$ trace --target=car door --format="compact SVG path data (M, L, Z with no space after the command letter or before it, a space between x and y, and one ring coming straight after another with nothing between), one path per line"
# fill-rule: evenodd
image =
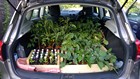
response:
M126 13L127 17L132 29L133 33L135 34L136 38L140 40L140 0L133 0L135 1L131 4L133 5L131 5L126 9ZM135 65L129 79L140 79L140 63L139 63L135 64Z
M126 13L130 24L132 28L133 31L138 39L140 39L140 1L138 0L139 1L136 0L128 9Z

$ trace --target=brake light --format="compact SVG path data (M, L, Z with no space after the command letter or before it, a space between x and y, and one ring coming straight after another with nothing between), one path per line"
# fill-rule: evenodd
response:
M3 60L2 53L2 47L3 43L4 42L0 41L0 60Z
M136 43L137 50L136 59L140 59L140 40L137 39L135 43Z

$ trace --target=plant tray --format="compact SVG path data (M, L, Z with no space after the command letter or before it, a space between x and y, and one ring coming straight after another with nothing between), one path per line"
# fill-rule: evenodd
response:
M90 68L87 64L81 65L67 65L61 68L60 67L60 61L61 63L63 59L58 56L56 57L58 58L56 62L57 63L51 64L30 64L30 62L29 62L33 52L32 50L27 58L18 58L17 63L18 67L22 69L32 71L43 72L58 73L86 73L101 72L107 71L111 70L107 67L105 67L101 69L99 67L97 64L92 64Z
M36 53L35 50L32 50L27 58L27 60L26 60L28 65L44 65L44 64L47 64L47 65L59 65L60 64L60 56L59 55L56 55L58 52L57 52L58 50L55 49L54 50L49 50L47 49L47 50L43 49L40 52L39 50L36 50ZM30 60L31 58L34 59L34 61L38 61L32 64L30 63ZM43 63L40 63L39 60L41 58L41 54L42 54L42 61ZM51 63L49 62L50 60L48 60L51 57L52 58L53 62ZM48 62L44 63L45 59L47 59L48 60ZM33 58L32 56L34 54ZM53 55L52 57L51 55ZM46 55L46 54L48 54ZM50 55L50 54L52 54ZM36 58L37 57L37 58ZM46 58L45 58L46 57ZM49 63L48 63L49 62Z
M27 64L27 60L26 62L27 58L18 58L17 61L17 66L22 69L30 71L43 72L57 73L61 72L60 71L59 65L31 65Z
M102 72L110 70L110 69L107 68L109 67L105 67L101 70L98 66L97 64L92 64L90 68L88 65L66 65L66 66L62 68L61 69L59 65L28 65L26 60L28 59L26 58L18 58L17 63L18 67L22 69L32 71L43 72L58 73L89 73L98 72Z
M92 64L90 68L88 65L66 65L65 67L61 68L61 73L87 73L100 72L108 71L109 70L108 67L105 67L101 70L98 66L97 64Z

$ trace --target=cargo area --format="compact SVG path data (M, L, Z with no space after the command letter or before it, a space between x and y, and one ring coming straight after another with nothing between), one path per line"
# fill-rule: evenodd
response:
M125 49L123 43L119 34L118 27L113 16L114 15L111 11L110 9L101 7L75 4L62 4L60 5L54 5L50 6L38 7L34 9L29 10L25 17L23 22L20 24L22 25L19 32L18 39L15 41L12 54L16 69L19 73L26 73L24 74L25 76L28 72L37 76L37 75L41 74L43 77L47 72L48 76L50 75L55 75L56 79L60 74L71 74L75 75L77 74L78 75L74 77L80 78L81 72L84 77L80 79L84 79L87 75L90 79L91 76L97 76L105 74L107 75L112 74L112 78L115 78L118 73L122 71L124 67L127 52L123 50ZM88 53L92 51L92 54ZM96 67L92 65L96 64ZM99 13L103 12L102 15ZM45 77L48 78L52 78L50 77ZM111 78L110 76L107 78Z

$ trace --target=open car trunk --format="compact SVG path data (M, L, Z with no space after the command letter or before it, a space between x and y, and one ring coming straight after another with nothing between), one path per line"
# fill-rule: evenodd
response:
M51 17L48 17L48 13L47 15L46 13L48 12L47 8L51 9L53 7L49 7L45 6L44 7L33 9L29 11L28 10L29 14L27 12L26 16L22 22L22 26L20 26L24 28L20 28L19 34L17 40L12 44L11 48L13 48L12 51L13 62L14 67L13 67L19 76L21 76L24 78L30 78L32 75L32 78L43 79L88 79L94 78L97 79L115 79L119 77L121 75L126 63L125 64L127 54L125 46L125 44L122 40L118 32L117 25L115 22L116 20L110 15L113 15L113 12L109 10L102 9L104 12L108 11L109 15L109 17L104 15L103 17L99 17L101 16L98 11L102 10L98 8L101 8L99 7L93 7L92 5L92 7L87 9L87 12L90 12L90 10L93 11L92 14L88 13L86 13L90 15L85 15L84 11L83 13L82 10L83 9L78 10L73 10L67 11L67 13L64 12L66 11L60 11L62 12L58 13L55 11L58 10L58 7L53 8ZM62 73L61 66L56 67L61 70L55 70L55 68L47 69L49 68L43 68L42 64L47 66L49 64L35 63L30 63L30 59L32 54L32 52L35 48L37 52L38 48L40 52L41 52L44 47L45 52L47 52L46 48L43 46L41 46L39 47L37 42L34 42L34 45L29 47L28 47L30 42L32 42L31 39L34 39L33 33L36 33L32 31L34 24L40 21L41 16L47 16L45 19L48 20L48 19L55 23L58 23L58 18L61 17L65 20L67 20L66 16L67 17L70 18L69 23L75 22L77 23L83 19L83 21L80 23L88 23L84 21L85 19L87 20L88 18L86 17L92 17L93 24L99 23L99 27L101 31L98 32L101 33L102 33L103 37L102 39L106 39L107 43L103 44L103 47L106 49L103 51L108 51L110 48L112 55L113 55L117 58L116 59L115 63L113 63L114 68L117 68L109 70L93 72L92 71L88 72L83 72L77 71L76 73L68 72L67 73L67 69L63 72ZM80 63L71 62L71 60L67 60L66 63L72 63L67 65L76 65ZM61 57L58 65L60 65L66 59L61 60ZM35 65L41 65L37 67L41 70L37 70L37 68L33 66ZM52 50L53 46L51 44L52 48L50 49L48 48L51 52L51 50L54 52L54 50ZM61 50L62 44L60 44L60 52ZM56 65L56 63L51 63L51 65ZM87 7L87 5L85 5L81 7ZM44 25L41 26L40 29L43 28ZM73 33L72 29L69 33ZM49 45L46 45L46 47L49 47ZM41 55L39 55L39 58L41 58ZM69 53L64 53L64 55L67 54ZM42 11L47 11L45 12L40 12ZM50 14L52 12L50 11L49 11ZM85 61L84 64L87 64ZM76 69L70 68L73 69L72 71ZM112 25L112 27L110 26L108 25ZM72 56L74 55L70 55L70 57ZM111 66L109 69L112 68ZM64 36L63 39L65 39ZM94 12L93 9L93 8L94 8ZM114 59L110 60L111 61ZM81 70L83 69L82 67ZM82 70L85 71L87 70ZM114 31L115 29L115 33Z
M44 71L38 72L36 71L31 68L28 70L23 70L25 69L21 67L23 66L19 67L16 64L16 63L15 64L16 70L18 73L25 77L30 77L29 73L30 74L35 76L32 76L32 78L41 77L41 78L58 79L64 78L64 79L68 77L72 78L71 77L73 78L71 79L89 79L94 77L98 79L105 77L103 78L107 79L109 79L107 78L112 79L117 78L121 73L124 67L122 66L118 69L116 71L112 70L113 71L98 72L82 73L54 73L55 69L54 71L42 72ZM120 39L115 36L107 29L106 30L106 38L109 42L109 45L106 46L106 48L110 48L110 47L112 48L112 52L117 56L117 60L120 61L122 61L124 64L125 59L125 55L126 56L124 52L123 46ZM13 51L14 56L14 60L18 60L17 59L17 55L20 59L20 57L24 58L28 58L27 57L31 51L32 49L31 47L30 49L28 48L27 47L28 42L27 44L26 42L30 41L26 39L29 38L30 38L30 33L28 33L23 36L23 37L16 41L16 47L14 53ZM122 64L120 63L119 63L120 65ZM25 56L24 54L25 52ZM17 62L15 61L13 61L15 62ZM23 64L23 61L22 62Z

